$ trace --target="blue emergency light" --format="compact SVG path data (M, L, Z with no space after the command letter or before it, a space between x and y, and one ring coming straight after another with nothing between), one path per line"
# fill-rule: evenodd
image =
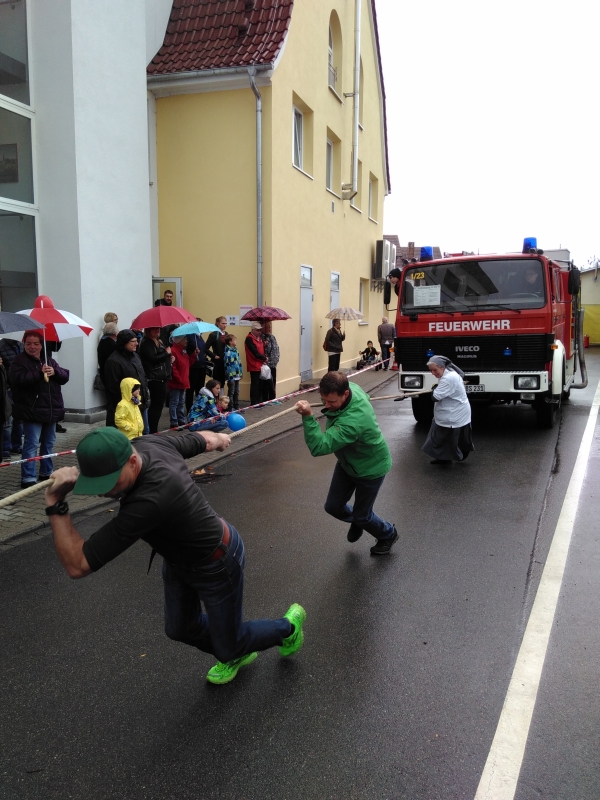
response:
M512 350L510 347L506 347L503 352L503 355L506 356L512 356Z
M531 249L537 250L537 237L526 237L523 242L523 247L522 254L529 254Z
M426 356L429 358L435 355L435 353L433 349L429 348L426 353Z
M421 262L425 261L429 261L433 260L433 247L430 246L420 247L420 260Z

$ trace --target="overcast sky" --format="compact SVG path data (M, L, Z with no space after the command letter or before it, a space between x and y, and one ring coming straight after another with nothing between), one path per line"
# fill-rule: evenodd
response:
M439 245L443 251L518 252L525 236L537 236L539 248L568 247L576 264L583 267L591 256L600 256L599 212L600 58L598 43L599 4L593 0L507 0L496 4L477 0L376 0L387 104L389 150L392 193L385 201L384 232L398 235L402 244Z

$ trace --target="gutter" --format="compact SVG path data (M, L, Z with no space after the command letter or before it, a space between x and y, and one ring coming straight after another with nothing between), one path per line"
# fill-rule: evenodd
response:
M263 306L263 252L262 229L262 197L263 193L262 188L262 98L255 81L256 72L256 68L252 67L247 70L251 87L256 99L256 211L257 217L256 221L257 231L257 306Z
M265 64L246 67L231 67L216 69L211 69L187 72L170 73L164 74L153 74L147 75L147 81L149 85L160 83L170 83L185 80L190 80L231 75L247 75L250 68L256 72L267 72L273 69L273 64Z
M346 184L342 186L342 199L351 199L356 196L358 189L358 156L359 134L360 87L360 48L361 26L361 0L355 0L355 53L354 76L353 99L353 130L352 153L352 181L351 185Z

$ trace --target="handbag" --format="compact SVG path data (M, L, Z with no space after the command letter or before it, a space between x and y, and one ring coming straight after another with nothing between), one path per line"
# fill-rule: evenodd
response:
M260 375L260 379L263 380L271 380L272 378L271 370L268 364L264 364L261 366Z
M98 370L94 378L93 385L93 389L99 391L104 391L104 386L101 379L99 370Z

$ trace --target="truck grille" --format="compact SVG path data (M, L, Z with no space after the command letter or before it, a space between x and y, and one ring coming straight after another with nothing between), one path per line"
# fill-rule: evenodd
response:
M517 334L513 335L395 338L396 361L402 365L403 371L424 371L431 352L448 357L458 366L467 372L490 370L510 371L515 370L541 371L551 359L551 352L549 346L554 340L554 334Z

